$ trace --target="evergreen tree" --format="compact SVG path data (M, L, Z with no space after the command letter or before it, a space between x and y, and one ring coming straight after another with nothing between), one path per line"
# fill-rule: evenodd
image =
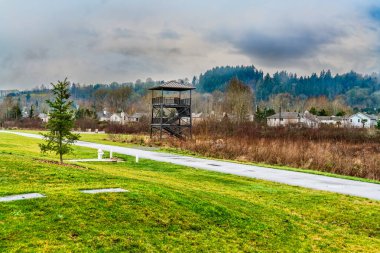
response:
M30 107L29 114L29 118L33 118L34 116L34 108L32 104Z
M271 116L275 114L275 111L273 109L269 108L269 109L265 107L262 111L259 106L255 114L255 118L256 122L261 123L261 124L266 123L267 119L267 117Z
M345 116L346 114L346 112L342 111L340 111L336 113L336 116Z
M376 129L380 130L380 120L378 120L376 125Z
M10 112L10 118L16 120L20 119L22 115L21 109L20 109L19 105L13 105Z
M316 115L318 114L317 109L314 107L312 107L309 111L311 114Z
M366 122L369 120L365 119L362 119L361 122L363 126L364 129Z
M28 92L26 96L26 102L29 103L30 102L31 96L29 92Z
M66 77L63 82L59 81L56 85L52 83L53 88L52 91L56 98L53 101L49 100L46 101L50 107L49 120L47 124L47 129L50 131L46 134L43 134L46 143L40 144L40 148L42 152L55 152L60 158L60 163L63 163L63 155L71 152L72 150L71 146L75 141L79 139L79 134L73 134L71 131L74 125L74 113L71 109L73 101L69 101L70 96L69 89L70 82L69 84Z
M195 75L192 80L192 85L195 86L196 86L197 82L197 78Z
M326 110L324 109L320 109L322 110L318 111L317 115L320 116L328 116Z

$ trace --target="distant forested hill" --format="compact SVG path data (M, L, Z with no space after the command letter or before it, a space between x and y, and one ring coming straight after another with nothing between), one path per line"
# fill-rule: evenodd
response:
M200 74L199 81L197 88L199 92L212 92L215 90L224 90L225 87L230 80L235 77L246 84L251 85L249 86L254 86L256 82L263 79L263 72L258 70L253 66L238 66L234 67L228 66L221 67L216 67L210 70L207 70L204 74Z
M262 71L258 70L253 66L239 66L233 67L227 66L225 67L217 67L207 71L199 76L197 87L199 92L212 92L216 90L223 90L228 82L234 77L236 77L243 82L254 89L257 101L266 101L272 96L281 93L288 93L295 97L299 97L305 99L310 97L325 96L332 99L338 96L343 96L349 106L358 107L380 107L380 83L378 75L362 75L353 71L343 74L332 75L330 71L323 71L319 74L314 73L309 76L299 76L285 71L277 72L272 75L266 74L265 76Z

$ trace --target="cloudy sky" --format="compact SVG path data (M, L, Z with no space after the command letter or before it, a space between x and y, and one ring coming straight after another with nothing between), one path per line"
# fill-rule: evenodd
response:
M304 75L324 69L331 69L335 74L353 70L364 73L380 72L380 1L370 0L285 0L134 0L0 0L0 89L19 88L29 88L63 79L67 75L71 81L85 84L133 81L150 77L156 80L165 80L191 77L217 65L243 65L252 64L266 72L272 73L276 70L286 70Z

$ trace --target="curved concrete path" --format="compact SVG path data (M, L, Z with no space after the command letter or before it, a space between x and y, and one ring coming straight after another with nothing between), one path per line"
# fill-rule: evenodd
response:
M380 184L369 183L332 177L311 174L299 172L289 171L235 163L231 162L218 161L209 159L204 159L166 153L162 153L108 145L94 143L82 141L77 141L74 145L96 149L100 148L106 151L111 151L122 154L133 156L137 155L142 158L163 162L171 163L201 169L236 175L282 183L290 185L345 194L373 199L380 200ZM14 134L22 136L42 139L42 136L34 134L6 131L0 131L0 132Z

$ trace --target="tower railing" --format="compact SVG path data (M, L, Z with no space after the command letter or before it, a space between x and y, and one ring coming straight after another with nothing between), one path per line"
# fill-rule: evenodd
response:
M181 99L177 97L155 97L153 98L152 99L152 104L154 105L158 105L162 104L167 105L190 105L192 99L188 98Z

